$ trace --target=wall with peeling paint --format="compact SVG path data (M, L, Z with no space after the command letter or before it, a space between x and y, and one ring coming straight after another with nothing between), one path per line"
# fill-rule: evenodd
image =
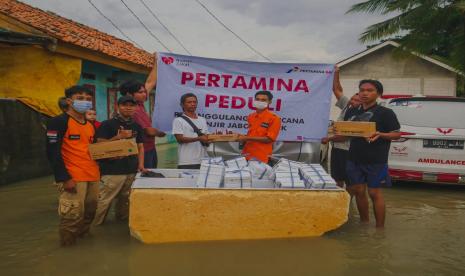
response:
M81 74L81 60L48 51L39 47L23 46L0 46L0 98L16 98L20 99L26 104L38 111L48 115L57 115L61 113L57 105L58 98L63 96L65 88L77 83Z

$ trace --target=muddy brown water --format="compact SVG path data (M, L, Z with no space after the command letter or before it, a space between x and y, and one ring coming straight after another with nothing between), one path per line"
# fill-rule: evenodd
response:
M58 244L57 227L57 193L50 177L44 177L0 187L0 275L201 275L400 275L465 275L465 188L402 183L385 190L387 206L387 221L385 230L376 230L373 225L359 225L357 212L352 204L348 224L319 238L272 240L183 243L156 245L145 245L130 237L127 224L115 222L111 215L105 225L94 229L92 236L80 240L76 246L71 248L60 248ZM176 149L172 147L161 147L159 151L163 167L172 167L175 163Z

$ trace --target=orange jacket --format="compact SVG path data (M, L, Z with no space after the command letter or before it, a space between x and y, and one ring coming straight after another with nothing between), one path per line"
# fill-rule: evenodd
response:
M266 137L270 138L273 142L268 143L264 143L255 141L247 141L244 147L243 152L247 160L254 158L266 163L268 163L270 157L272 153L272 149L273 143L278 138L281 127L281 118L267 109L259 113L255 112L249 115L248 118L249 129L247 135L247 136L252 137Z

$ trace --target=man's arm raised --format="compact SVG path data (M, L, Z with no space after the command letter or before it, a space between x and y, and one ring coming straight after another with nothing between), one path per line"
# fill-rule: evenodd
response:
M338 101L343 95L343 90L342 86L340 82L340 75L339 71L340 71L338 66L335 66L334 69L333 89L333 93Z
M156 52L154 54L154 61L153 66L146 80L145 85L145 86L147 93L149 93L155 88L157 81L157 64L158 56Z

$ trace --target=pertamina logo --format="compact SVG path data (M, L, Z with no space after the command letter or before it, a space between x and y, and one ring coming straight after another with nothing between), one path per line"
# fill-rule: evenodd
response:
M162 57L162 61L166 64L169 65L173 63L175 61L173 57Z
M444 135L450 134L453 130L452 128L445 129L439 128L437 128L438 132L442 133Z
M307 69L303 69L297 66L296 66L291 69L290 69L285 73L299 72L306 73L310 73L327 74L331 74L332 72L332 70L323 70Z

